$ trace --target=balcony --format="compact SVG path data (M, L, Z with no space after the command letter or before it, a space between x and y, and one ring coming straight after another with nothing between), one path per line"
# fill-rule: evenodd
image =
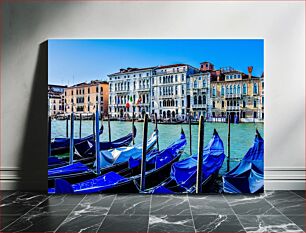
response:
M192 105L192 108L195 109L206 109L207 107L207 105L205 104L196 104Z
M226 94L225 97L226 99L237 98L241 98L242 95L240 94Z
M239 111L240 110L240 106L227 106L226 109L228 111Z
M147 86L141 86L137 88L137 91L142 92L147 92L151 89Z

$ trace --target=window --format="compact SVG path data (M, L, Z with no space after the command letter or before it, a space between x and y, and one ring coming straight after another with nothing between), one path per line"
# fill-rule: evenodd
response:
M182 74L182 81L184 81L184 74Z
M253 94L256 95L258 94L258 87L257 83L254 83L253 88Z
M246 106L246 102L244 100L243 102L243 108L247 107Z
M184 100L182 100L182 107L184 107Z
M213 93L212 94L214 98L216 95L216 87L214 86L212 91Z
M240 86L239 84L237 87L237 94L240 94L241 93Z
M230 94L233 94L232 84L231 86L230 84Z
M198 81L196 79L194 82L194 88L197 88L198 86Z
M254 108L258 107L257 106L257 102L258 101L254 100L253 105Z
M236 94L236 85L234 85L233 92L233 94Z
M222 86L221 91L221 96L224 96L224 92L225 90L224 86Z
M213 108L215 108L215 101L212 102Z
M197 98L198 97L194 96L194 102L195 106L197 103Z
M178 78L176 74L175 76L175 82L179 81L178 80Z
M254 112L253 115L254 118L257 118L257 112Z
M246 95L247 93L247 86L244 82L243 87L243 94Z
M203 79L203 84L202 84L205 89L206 86L206 81L207 80Z
M88 88L88 93L90 93L90 88Z
M222 101L222 108L224 108L224 101Z
M182 86L182 95L184 95L184 86Z

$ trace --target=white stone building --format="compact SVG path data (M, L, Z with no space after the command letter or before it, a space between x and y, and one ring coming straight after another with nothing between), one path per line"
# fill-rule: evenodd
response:
M134 68L120 69L119 72L108 75L109 87L109 113L113 118L132 117L133 110L136 118L142 117L145 113L150 114L150 110L151 108L150 104L151 88L151 80L154 71L154 67L150 67L146 68ZM130 103L127 105L128 101Z
M178 119L182 120L186 119L186 117L190 109L190 96L188 96L187 87L187 80L189 80L191 75L192 75L199 71L198 69L186 64L172 64L174 65L161 66L154 68L154 75L152 78L152 93L151 104L152 108L151 113L157 113L159 119Z
M189 80L187 80L187 94L190 95L190 114L193 118L194 119L198 119L202 114L205 118L209 119L211 117L212 103L210 96L210 72L206 71L202 72L191 75Z

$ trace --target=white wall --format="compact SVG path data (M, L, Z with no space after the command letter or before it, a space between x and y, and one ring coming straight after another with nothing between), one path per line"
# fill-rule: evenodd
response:
M34 190L46 190L47 184L46 160L47 146L47 98L46 47L39 45L49 38L240 38L265 38L265 169L266 189L304 189L305 175L305 124L305 43L304 2L298 2L235 2L178 1L160 2L129 2L109 1L74 2L18 3L13 1L4 5L1 45L1 185L2 189L18 188Z

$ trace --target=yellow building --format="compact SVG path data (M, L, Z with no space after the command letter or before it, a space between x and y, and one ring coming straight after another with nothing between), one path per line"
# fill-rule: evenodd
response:
M211 81L210 86L211 92L212 120L217 121L225 118L230 115L232 121L249 122L259 122L264 120L263 104L264 99L263 96L263 89L264 85L263 76L261 77L252 76L252 71L253 67L248 67L248 74L235 70L230 67L217 70L211 72Z
M109 86L108 82L95 80L88 83L82 83L66 88L64 93L65 99L65 113L69 113L73 112L85 114L88 113L95 113L96 109L96 105L98 104L101 114L106 115L108 114L108 106L109 90Z

